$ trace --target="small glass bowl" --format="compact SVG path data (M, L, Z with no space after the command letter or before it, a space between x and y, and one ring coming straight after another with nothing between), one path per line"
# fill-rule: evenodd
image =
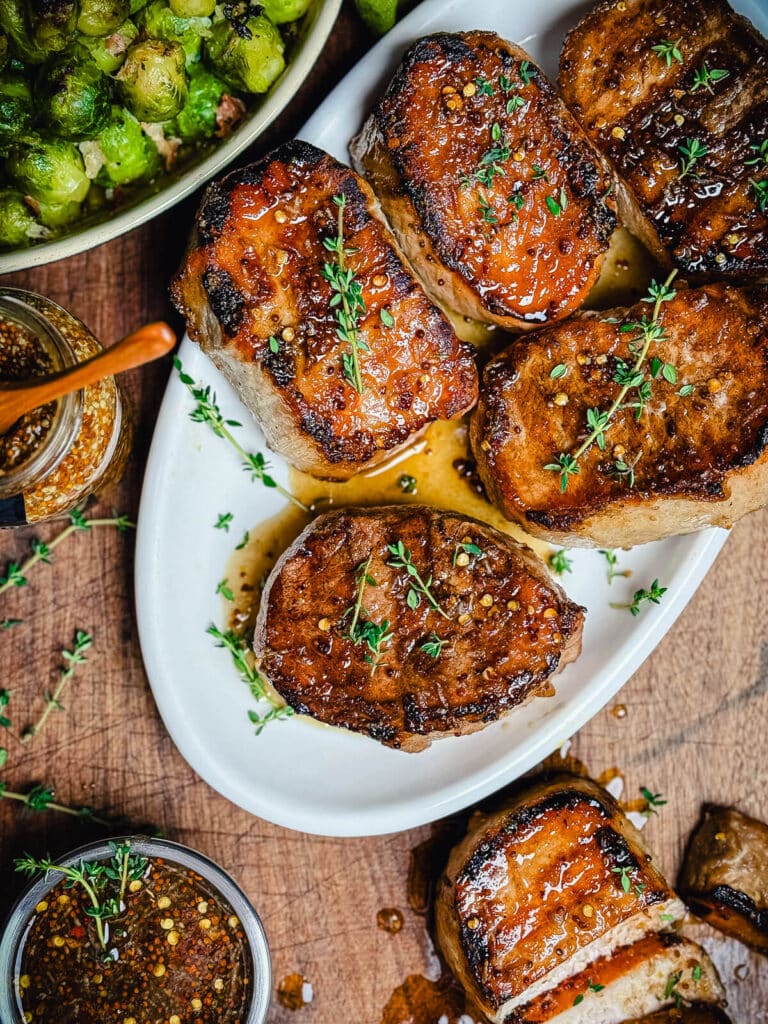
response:
M197 872L230 905L242 924L250 955L253 981L251 1001L242 1024L264 1024L269 1006L271 987L271 960L265 933L260 919L245 894L219 866L197 851L172 841L141 836L123 836L82 846L57 859L57 863L67 866L86 860L106 860L114 853L110 844L130 842L132 852L148 858L162 858L166 861ZM0 941L0 1021L4 1024L24 1024L23 1014L17 997L18 981L25 937L35 907L61 879L60 873L52 872L32 883L20 896L9 913Z

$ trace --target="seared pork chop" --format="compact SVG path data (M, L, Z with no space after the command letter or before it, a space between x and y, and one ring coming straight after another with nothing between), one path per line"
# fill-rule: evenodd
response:
M600 150L612 161L621 181L618 193L620 216L664 262L673 264L685 274L760 279L768 276L768 44L747 19L734 13L726 0L628 0L620 4L607 0L598 4L568 36L561 58L559 82L564 100Z
M616 220L609 182L601 161L545 76L522 49L489 31L454 34L440 33L420 40L408 50L390 85L350 149L356 166L368 176L398 239L431 294L446 305L478 320L520 330L560 319L581 305L596 279Z
M689 844L679 882L681 894L694 912L714 927L764 954L768 954L768 826L733 809L721 807L706 807L702 819Z
M569 601L536 554L489 526L454 513L409 505L335 511L318 517L280 558L266 583L255 631L254 648L262 670L275 688L296 711L330 724L361 732L389 746L413 752L425 748L435 736L476 731L535 694L551 692L548 678L579 655L584 611Z
M509 519L520 522L528 532L561 545L626 547L711 526L729 527L742 516L766 504L768 494L768 286L712 285L695 290L678 290L676 298L661 304L658 322L664 333L651 343L642 374L603 433L603 448L597 440L577 459L577 471L563 479L558 458L576 454L591 432L587 419L609 409L621 392L617 380L635 360L642 317L653 318L650 303L598 313L580 313L565 323L518 340L485 368L481 402L473 417L470 436L480 475L492 499ZM645 389L648 401L641 402L640 388Z
M708 1001L714 1017L704 1017L704 1021L723 1021L717 1014L726 994L712 961L701 946L681 936L668 933L652 933L634 943L597 960L559 985L512 1012L506 1019L505 1024L623 1024L628 1015L648 1014L696 999L701 1005Z
M323 478L345 479L385 458L409 442L433 420L455 418L475 403L477 383L471 347L459 341L446 318L428 299L401 258L368 185L351 170L306 142L288 142L259 161L209 186L198 214L196 236L173 286L174 301L187 320L189 333L228 377L264 431L269 446L298 468Z
M453 850L438 889L436 915L438 941L449 966L494 1024L527 1019L514 1013L617 950L683 916L684 909L655 866L638 833L609 794L590 780L567 775L533 784L493 814L476 816L465 839Z

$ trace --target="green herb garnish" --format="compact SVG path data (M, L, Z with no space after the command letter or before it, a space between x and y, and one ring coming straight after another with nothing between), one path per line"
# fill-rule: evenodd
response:
M710 69L705 61L702 67L694 72L694 80L690 90L691 94L701 88L705 88L709 93L714 93L713 84L730 76L726 69Z
M572 572L572 561L568 558L566 549L561 549L550 554L548 561L552 571L558 575L562 575L566 572Z
M551 214L556 217L561 215L564 212L568 205L567 196L563 188L562 190L561 188L558 199L552 196L546 196L546 204Z
M669 802L663 798L661 794L654 794L646 787L640 787L640 791L648 806L642 813L647 816L653 813L657 813L657 808L665 805Z
M436 660L440 657L443 648L448 641L441 638L433 632L428 636L420 646L420 649Z
M675 41L665 40L658 44L651 47L652 51L662 58L665 62L667 67L671 67L673 60L682 63L683 59L682 54L679 48L682 41L682 37Z
M351 268L346 267L345 260L357 250L345 247L343 219L347 196L340 194L332 198L338 210L336 237L323 239L323 246L336 256L336 263L324 263L323 275L331 286L333 293L330 304L334 310L337 324L337 337L349 346L349 350L342 355L344 378L361 394L365 391L360 366L360 352L369 352L369 346L359 335L360 318L366 311L361 285Z
M709 151L708 147L696 138L688 138L678 147L681 154L679 179L681 180L689 174L693 173L693 168Z
M618 557L613 550L607 549L600 549L599 552L607 561L607 577L609 586L616 577L624 577L628 578L631 574L631 570L625 570L621 571L616 568L618 561Z
M417 493L417 480L414 476L402 473L398 479L398 484L403 493L409 494L413 494Z
M388 550L394 558L387 563L391 568L405 568L410 585L406 599L407 606L413 610L418 609L423 595L431 608L447 620L451 617L442 609L431 590L432 582L432 575L425 582L413 562L410 550L404 547L401 539L395 544L388 545Z
M254 699L258 702L266 701L272 706L265 715L253 710L248 711L249 720L256 726L255 735L260 735L266 725L273 721L286 719L294 714L293 708L279 700L271 691L265 679L251 662L249 646L245 638L231 630L223 632L211 623L206 632L214 639L216 646L228 650L242 681L246 683Z
M85 653L92 646L93 640L92 636L85 631L77 630L75 634L75 641L72 649L62 649L61 654L63 664L59 671L59 680L53 692L44 692L45 707L38 721L25 729L21 736L22 742L28 742L42 730L52 710L64 711L60 699L65 688L75 673L77 668L86 663Z
M633 616L639 615L644 603L649 603L660 604L661 599L667 591L668 587L660 587L658 579L655 579L652 583L649 589L639 589L634 593L632 602L628 604L620 604L612 603L611 606L618 609L628 609Z
M234 601L234 594L226 577L218 582L216 589L216 594L224 597L224 599L231 602Z
M229 532L229 527L232 522L234 517L232 513L225 513L218 516L217 521L214 525L214 529L224 530L225 532Z

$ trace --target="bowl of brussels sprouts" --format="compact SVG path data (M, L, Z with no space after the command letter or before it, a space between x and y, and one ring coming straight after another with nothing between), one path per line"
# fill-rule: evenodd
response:
M0 0L0 274L68 257L107 241L154 217L209 180L261 133L294 95L319 55L337 16L342 0L96 0Z

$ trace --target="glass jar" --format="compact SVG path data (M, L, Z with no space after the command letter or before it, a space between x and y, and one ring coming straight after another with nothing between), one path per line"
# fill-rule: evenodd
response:
M132 432L123 395L113 376L24 415L0 440L0 527L22 526L64 516L82 504L92 495L120 479L129 451ZM103 351L101 345L82 322L50 299L19 289L0 287L0 385L47 375L85 361Z

